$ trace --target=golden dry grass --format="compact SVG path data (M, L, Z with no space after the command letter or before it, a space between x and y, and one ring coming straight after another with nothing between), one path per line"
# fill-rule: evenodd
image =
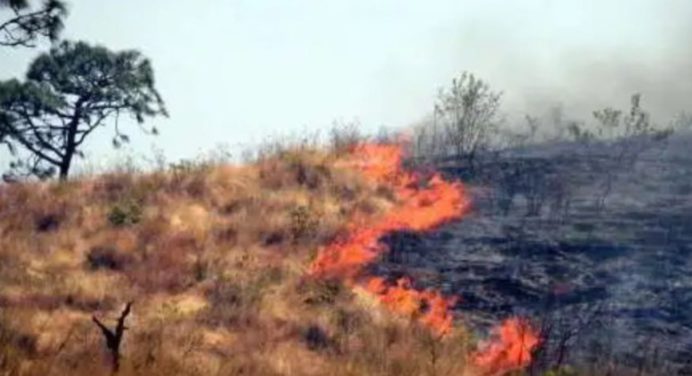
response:
M391 206L391 192L365 184L356 172L336 167L333 155L313 150L287 150L242 167L216 164L185 165L149 174L114 173L62 183L25 183L0 187L0 375L98 375L110 373L102 335L91 321L92 314L111 324L127 301L135 301L123 344L122 375L464 375L468 338L461 332L439 341L426 330L383 311L368 295L332 282L305 278L305 271L317 248L338 236L354 213L376 216Z

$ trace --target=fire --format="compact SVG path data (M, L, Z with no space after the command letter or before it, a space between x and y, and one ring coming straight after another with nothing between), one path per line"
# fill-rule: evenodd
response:
M493 375L504 374L513 370L522 369L530 364L532 352L536 349L540 342L538 335L525 320L518 318L511 318L506 320L498 327L494 331L495 338L489 342L483 345L481 350L473 355L473 361L475 365L484 370L486 374Z
M351 234L345 239L340 240L321 250L311 266L310 274L324 277L351 280L360 275L363 268L373 262L383 253L387 251L386 247L378 242L381 237L390 232L400 230L427 231L451 220L461 218L470 204L460 183L450 183L445 181L438 175L433 176L423 188L423 181L413 173L404 170L401 166L403 151L401 147L396 145L379 145L365 144L355 148L348 164L361 170L364 176L375 183L384 184L392 188L397 197L398 206L375 223L360 223L356 220L351 225Z
M450 309L458 299L445 297L437 291L417 291L408 279L401 279L394 285L388 285L383 279L375 277L366 278L362 274L364 268L378 259L388 248L378 241L385 234L398 230L427 231L448 221L459 218L465 213L469 203L462 186L458 183L445 182L439 175L435 175L426 182L414 173L402 169L403 150L399 145L382 145L366 144L355 147L345 164L360 170L366 178L374 183L386 185L394 191L398 206L374 223L361 223L357 219L352 222L349 236L330 245L320 251L311 266L310 273L319 277L340 279L351 285L359 284L377 296L383 305L399 314L416 319L441 336L451 331L453 318Z
M407 278L402 278L397 281L396 285L388 286L382 278L374 277L368 280L365 286L367 290L377 295L382 303L388 308L401 315L413 318L417 318L419 322L431 328L434 332L440 336L447 334L451 331L453 323L453 317L451 313L451 308L457 301L457 297L451 297L447 298L438 292L430 290L422 291L415 290L411 285L411 281Z
M366 267L374 262L389 249L379 241L383 235L395 231L428 231L442 224L462 217L468 210L470 202L461 184L457 182L447 182L438 174L426 179L401 167L404 155L401 145L389 145L363 144L355 147L347 160L342 163L357 169L371 182L387 186L396 194L396 207L376 221L367 223L357 218L352 221L348 236L335 242L320 250L310 267L310 275L325 278L338 279L351 286L359 285L376 296L383 306L400 315L412 318L427 326L437 334L443 337L453 329L452 308L457 301L457 297L446 297L436 291L415 289L409 278L401 278L395 284L389 283L382 278L362 275ZM538 337L524 321L517 319L506 320L496 331L500 334L498 341L490 343L480 352L474 355L475 365L494 374L524 367L531 362L531 353L539 342Z

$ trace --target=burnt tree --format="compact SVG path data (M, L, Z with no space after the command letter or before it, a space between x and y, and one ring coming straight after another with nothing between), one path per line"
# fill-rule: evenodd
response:
M125 321L131 310L132 302L128 302L125 307L118 320L115 328L112 330L103 324L96 316L92 316L92 319L96 325L100 328L106 342L106 346L111 356L111 365L113 373L118 372L120 364L120 347L125 330L128 329L125 325Z

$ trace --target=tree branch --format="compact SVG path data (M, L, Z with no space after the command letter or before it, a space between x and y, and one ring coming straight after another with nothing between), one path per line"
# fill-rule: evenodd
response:
M17 47L17 46L30 47L35 47L34 40L39 36L47 37L51 39L55 39L55 33L61 28L62 24L61 19L66 13L64 6L61 2L55 1L49 1L43 9L24 14L20 13L19 9L12 7L15 17L11 18L0 25L0 32L5 34L4 38L0 38L0 46ZM23 33L18 38L13 32Z

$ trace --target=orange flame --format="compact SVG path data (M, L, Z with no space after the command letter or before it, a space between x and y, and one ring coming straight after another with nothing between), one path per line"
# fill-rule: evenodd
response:
M381 278L375 277L365 278L361 275L364 267L376 261L379 256L389 249L378 240L387 233L399 230L426 231L463 215L470 204L461 185L444 181L439 175L435 175L426 182L417 175L402 168L403 150L399 145L362 144L355 147L345 164L361 171L364 176L373 183L386 185L394 191L397 201L396 207L375 223L362 224L355 220L351 223L351 231L347 238L338 241L320 250L310 269L310 274L321 277L340 279L350 284L360 284L368 291L376 295L382 304L398 314L416 319L440 335L446 335L452 328L453 319L451 309L457 299L445 297L437 291L419 291L413 288L410 279L400 279L396 285L389 285Z
M365 285L367 290L377 295L382 303L388 308L401 315L413 318L417 318L419 322L429 327L437 334L441 336L448 334L451 331L453 323L453 317L451 313L451 308L457 301L457 297L450 297L446 298L438 292L430 290L422 291L415 290L411 285L410 279L406 278L400 278L395 286L387 286L383 278L375 277L371 277Z
M398 200L398 206L375 223L362 225L354 221L350 235L345 239L340 240L321 250L311 266L310 273L318 276L351 280L358 276L364 267L372 263L383 253L387 251L386 247L379 243L379 239L387 233L399 230L425 231L462 216L468 207L469 202L460 184L446 182L438 175L433 176L424 188L419 187L423 182L414 174L403 170L401 166L403 151L401 147L396 145L379 145L365 144L356 147L348 164L362 171L364 176L375 183L386 184L394 190Z
M395 285L389 284L382 278L362 276L364 268L374 262L384 253L388 251L387 247L379 241L382 236L390 232L399 230L428 231L446 222L463 217L471 204L461 184L457 182L447 182L437 173L426 181L419 176L402 168L403 150L399 145L362 144L355 147L349 157L344 163L361 171L364 176L372 182L390 187L396 195L397 206L374 223L363 223L357 219L352 221L348 236L335 242L320 250L310 267L310 276L339 279L350 285L358 284L375 295L384 306L398 314L412 318L429 327L438 335L443 336L452 330L453 324L452 307L457 301L457 297L444 297L441 293L429 290L422 291L414 289L409 278L399 279ZM511 319L504 322L498 330L499 341L491 343L481 352L473 356L477 366L494 372L525 367L531 360L531 351L538 345L539 339L524 322L518 319Z
M511 318L506 320L498 327L494 329L495 338L483 345L481 350L472 356L474 364L483 370L489 375L499 375L528 366L531 362L532 352L536 349L540 342L539 337L533 328L529 325L527 321L519 318Z

